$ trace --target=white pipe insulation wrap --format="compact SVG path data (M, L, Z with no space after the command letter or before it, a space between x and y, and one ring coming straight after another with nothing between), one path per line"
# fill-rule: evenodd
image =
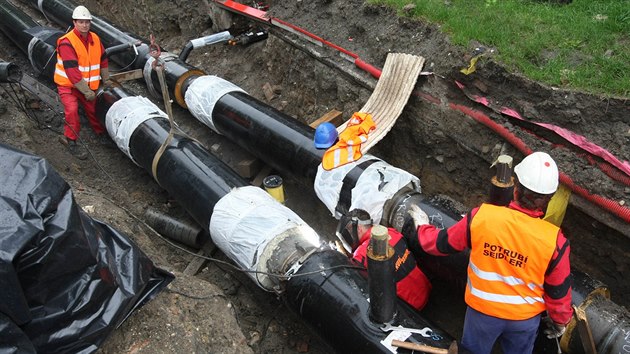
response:
M161 110L147 98L139 96L126 97L119 100L112 104L107 113L105 121L107 130L109 135L114 141L120 150L122 150L134 163L138 164L131 155L129 145L131 136L138 126L147 120L157 118L163 118L168 119L167 114Z
M210 128L217 133L222 134L216 128L212 119L212 112L218 100L226 94L232 92L241 92L246 93L243 89L228 81L216 76L207 75L196 78L190 85L186 91L184 99L189 110L195 118Z
M334 217L339 219L341 215L336 210L344 180L348 173L363 162L369 160L378 160L367 167L359 176L351 192L351 202L349 211L359 208L368 212L375 223L380 223L385 203L404 187L410 185L416 191L421 192L419 178L401 169L391 166L386 162L366 153L360 160L327 171L319 164L314 184L315 191L320 200L324 203Z
M295 213L280 203L261 188L249 186L234 189L216 203L210 220L209 229L212 240L226 256L234 261L239 267L250 271L265 272L283 275L296 264L298 259L306 252L319 247L324 243L313 229L309 226ZM279 282L278 277L270 277L264 274L247 273L263 289L271 291L276 289Z
M225 42L233 38L229 31L224 31L217 33L213 34L203 37L191 40L190 42L195 49L201 48L205 46L214 44L216 43Z

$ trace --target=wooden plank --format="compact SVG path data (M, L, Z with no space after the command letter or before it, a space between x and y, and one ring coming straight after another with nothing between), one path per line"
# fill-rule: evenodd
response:
M200 257L194 257L190 263L187 266L183 272L185 274L193 276L197 274L205 265L208 261L207 259ZM197 255L204 256L211 256L216 249L216 245L212 241L207 241L197 253Z
M51 89L37 80L32 77L28 75L23 75L20 82L24 88L30 92L47 105L55 112L63 115L64 111L63 106L60 101L60 97L56 91Z
M110 79L115 81L119 83L132 80L139 79L143 78L143 73L141 69L136 69L134 70L117 73L110 75Z
M263 164L261 160L254 158L249 159L244 159L238 162L237 166L237 170L238 174L247 179L254 177L263 168Z
M265 177L268 176L272 169L270 166L267 165L266 164L252 181L251 184L255 186L262 186L262 182Z
M340 126L343 122L342 117L342 112L337 110L333 109L314 121L309 124L311 127L315 128L322 123L326 122L330 122L336 126Z

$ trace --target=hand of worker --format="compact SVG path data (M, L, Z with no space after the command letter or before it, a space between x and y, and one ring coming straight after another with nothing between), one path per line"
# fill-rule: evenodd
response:
M82 79L74 85L78 91L82 93L86 99L86 100L91 101L95 99L96 95L94 91L90 89L86 81Z
M408 213L412 218L414 222L415 229L417 229L419 226L429 224L429 219L426 213L418 206L414 204L413 204L408 211Z
M95 99L96 97L96 93L94 91L90 90L83 93L87 101L91 101Z
M562 324L555 323L551 321L548 321L547 324L548 328L544 330L545 335L550 339L558 338L562 336L565 332L566 330L566 326Z
M113 85L113 81L110 79L109 70L108 68L101 68L100 73L104 88L108 88L112 86Z

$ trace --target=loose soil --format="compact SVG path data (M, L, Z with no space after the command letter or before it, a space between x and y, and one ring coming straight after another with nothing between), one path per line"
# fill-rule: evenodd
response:
M301 27L356 54L374 67L382 67L389 52L413 53L427 59L424 70L434 74L420 77L416 90L396 125L371 153L420 177L425 195L445 194L470 208L484 200L493 170L489 167L500 153L511 154L518 163L524 155L498 134L452 107L460 104L484 113L535 150L547 151L555 158L561 171L589 192L611 199L620 205L630 202L630 187L609 177L563 140L473 102L453 82L460 81L474 94L489 97L493 106L513 108L529 121L554 124L584 136L623 161L630 160L630 104L626 98L605 97L541 85L503 67L483 43L471 43L468 48L454 47L436 25L410 20L385 7L369 5L360 0L312 0L270 2L270 15ZM211 262L194 276L182 273L198 251L166 241L146 226L143 214L148 207L183 219L187 218L181 207L145 172L115 148L98 145L85 121L80 135L92 156L83 162L72 157L58 141L64 118L15 86L0 85L0 142L44 157L59 171L73 188L78 203L91 210L91 214L130 236L159 266L174 273L177 278L169 288L136 312L104 343L99 353L328 353L334 351L273 295L260 290L248 277L223 264ZM220 44L194 50L186 62L234 83L253 96L308 124L333 109L341 110L346 118L365 104L376 81L327 48L317 47L282 30L271 29L269 39L246 47ZM177 54L189 40L223 30L238 34L261 24L226 14L209 1L169 1L147 0L121 2L108 0L82 2L95 14L145 39L152 33L163 48ZM630 268L630 229L626 222L574 193L562 226L572 245L572 266L609 285L613 300L626 307L630 305L630 282L625 274ZM308 181L285 175L286 204L322 235L334 235L335 221L315 195ZM186 110L176 106L173 112L182 129L235 169L250 156L194 119ZM460 336L463 305L459 296L454 299L436 278L430 305L423 312L456 337ZM25 57L5 35L0 35L0 59L18 64L26 74L33 74ZM459 70L467 66L476 48L485 48L486 53L470 76L462 75ZM58 28L26 5L14 2L42 24ZM123 84L128 91L149 96L140 81ZM10 99L16 95L26 101L26 111ZM266 96L262 87L267 84L274 88L273 96ZM229 262L218 250L211 256ZM162 108L160 100L151 98Z

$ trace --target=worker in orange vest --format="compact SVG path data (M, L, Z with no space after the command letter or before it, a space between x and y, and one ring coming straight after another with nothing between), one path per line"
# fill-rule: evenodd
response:
M376 128L371 114L363 112L355 112L347 124L346 128L339 134L337 143L328 149L324 154L322 162L322 167L326 170L330 170L348 163L356 161L362 157L361 145L367 141L368 134Z
M490 353L495 342L499 340L504 353L532 353L542 314L545 310L551 320L545 332L550 339L561 337L572 316L571 297L572 281L569 262L570 246L559 227L542 219L545 210L552 196L558 188L558 169L553 159L545 152L534 152L513 169L518 180L514 192L514 200L507 206L484 204L476 208L454 225L446 229L439 229L429 224L427 215L415 204L410 211L416 227L416 233L404 234L412 250L421 247L426 252L433 255L445 255L471 249L465 298L468 306L463 330L462 347L476 354Z
M55 67L54 78L64 109L66 124L61 142L68 146L70 152L79 159L85 159L88 155L76 142L80 129L80 120L78 112L78 103L82 104L91 126L100 142L108 145L112 142L107 135L104 127L96 117L96 92L101 81L109 85L108 61L106 57L104 48L98 35L90 31L92 17L88 9L83 6L77 6L74 10L72 15L74 28L69 32L57 40L57 62Z
M394 259L395 271L394 275L396 282L397 296L419 311L427 304L432 286L428 278L418 266L416 260L407 247L405 239L396 229L388 228L388 232L390 236L389 242L395 252ZM368 212L361 209L355 209L340 218L336 234L338 239L346 253L352 254L353 258L367 268L368 264L367 253L373 222Z

